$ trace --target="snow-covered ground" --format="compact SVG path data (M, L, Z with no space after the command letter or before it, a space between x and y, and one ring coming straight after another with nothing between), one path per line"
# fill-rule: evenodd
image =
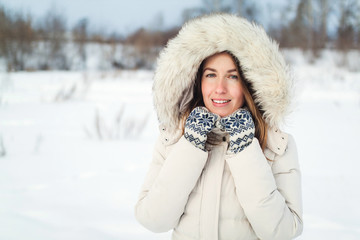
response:
M158 133L156 116L153 109L151 91L153 73L149 71L122 71L118 72L45 72L0 74L0 239L28 240L73 239L101 240L114 239L134 240L147 239L170 239L170 233L156 234L149 232L135 221L133 211L141 185L151 159L153 145ZM322 58L311 65L303 61L303 55L296 51L284 53L292 64L297 78L298 95L293 114L289 117L285 129L294 135L297 142L303 176L304 232L300 239L360 239L360 158L356 151L359 147L360 125L360 73L338 67L335 54L326 52Z

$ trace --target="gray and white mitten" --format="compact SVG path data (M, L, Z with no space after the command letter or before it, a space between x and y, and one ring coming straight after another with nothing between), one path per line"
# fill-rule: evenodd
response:
M246 109L240 108L230 115L221 119L220 118L220 123L227 133L229 133L230 137L228 152L229 153L235 154L244 150L247 146L251 144L255 134L255 126L250 112Z
M191 112L186 120L184 133L184 137L191 143L196 147L204 151L205 151L205 144L207 140L207 134L215 127L215 123L219 118L219 116L215 114L210 112L204 107L196 107Z

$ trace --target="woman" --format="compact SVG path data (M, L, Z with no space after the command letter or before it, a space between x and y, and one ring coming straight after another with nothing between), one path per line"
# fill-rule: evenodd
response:
M185 24L177 36L170 41L160 55L153 85L154 101L160 124L160 136L155 146L153 160L141 191L135 210L138 221L153 232L163 232L173 229L172 239L190 240L195 239L211 240L220 239L292 239L302 233L302 209L300 177L296 148L293 138L289 135L280 131L279 126L289 109L292 81L290 73L275 43L269 39L263 29L236 16L224 14L217 14L199 18Z

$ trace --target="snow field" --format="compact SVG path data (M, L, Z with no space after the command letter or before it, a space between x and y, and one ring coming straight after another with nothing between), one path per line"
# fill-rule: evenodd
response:
M105 239L157 239L170 239L170 233L158 234L151 233L138 224L134 218L134 206L152 156L152 149L158 133L156 115L153 108L151 91L153 71L122 71L118 72L45 72L0 74L0 239ZM297 143L303 179L304 233L299 239L360 239L360 177L358 173L360 165L357 153L360 130L360 73L346 70L332 63L336 55L325 53L323 58L309 66L298 51L286 52L287 58L291 60L297 80L296 84L298 91L294 111L288 118L284 129L293 135Z

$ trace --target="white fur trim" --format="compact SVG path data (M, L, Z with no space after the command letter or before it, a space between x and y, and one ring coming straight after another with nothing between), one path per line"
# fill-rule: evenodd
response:
M264 111L263 117L270 128L278 128L288 112L291 98L292 80L292 75L279 50L278 44L268 37L265 31L261 27L235 15L223 14L215 14L195 19L185 24L176 37L170 40L159 56L154 78L153 91L154 103L160 123L172 131L178 130L179 122L179 107L184 91L194 84L198 68L204 59L218 52L229 51L238 58L246 79L252 84L255 90L254 97L256 105Z

